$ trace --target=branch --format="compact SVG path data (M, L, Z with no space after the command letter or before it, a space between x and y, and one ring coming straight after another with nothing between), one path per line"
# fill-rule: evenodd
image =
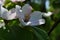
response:
M60 22L60 19L56 21L48 33L49 36L51 33L57 26Z

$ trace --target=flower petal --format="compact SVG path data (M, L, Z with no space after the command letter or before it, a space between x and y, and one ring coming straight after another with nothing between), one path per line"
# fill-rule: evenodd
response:
M45 24L45 20L44 19L40 19L39 21L39 25Z
M19 19L19 20L21 24L21 25L26 26L26 22L24 22L24 20L20 18Z
M32 13L31 16L30 20L26 23L26 25L33 26L35 26L45 24L45 20L43 18L42 20L42 15L44 14L40 13L42 12L36 11Z
M1 4L0 6L0 18L1 16Z
M22 13L26 15L26 14L30 14L32 10L32 8L29 4L25 4L22 8Z
M29 13L24 11L28 11L30 9L28 8L28 10L23 9L25 8L25 6L23 6L23 8L22 12L21 13L19 8L21 7L17 6L16 7L16 11L19 15L19 19L22 25L26 26L30 25L31 26L35 26L40 25L45 23L45 20L42 19L42 15L43 15L41 12L37 11L34 12L30 15L31 17L29 21L26 23L26 21L25 23L23 19L25 14ZM23 16L23 18L20 18L22 17ZM23 14L22 13L23 11ZM27 8L26 8L26 9L27 9Z
M50 8L50 1L48 0L45 1L45 6L46 10L49 10Z
M22 0L22 2L24 1L26 0Z
M16 2L18 0L11 0L12 2Z
M40 19L35 21L30 21L26 23L26 26L29 26L27 25L32 26L36 26L40 25L45 24L45 20L44 19Z
M17 1L23 2L26 0L19 0Z
M5 24L3 20L0 20L0 28L5 27Z
M20 18L24 19L24 14L23 14L20 6L18 5L16 5L16 9L17 17Z
M47 12L49 13L43 13L44 18L45 17L48 17L52 15L54 13L51 12Z
M34 11L31 15L29 22L30 21L36 21L37 20L42 19L42 15L44 15L39 11Z
M16 15L17 17L15 10L15 8L14 8L10 10L9 10L7 14L9 14L7 16L8 20L16 19L17 18Z
M16 18L16 14L14 8L8 11L8 10L2 7L1 8L1 16L2 18L7 20L11 20ZM14 11L13 12L13 10L14 10Z
M3 5L4 5L5 0L0 0L0 4Z
M7 19L6 18L7 15L6 15L8 12L8 10L2 7L1 8L1 16L3 19Z
M24 2L26 0L10 0L13 2Z
M36 26L39 25L39 21L29 21L29 23L28 21L26 25L32 26Z

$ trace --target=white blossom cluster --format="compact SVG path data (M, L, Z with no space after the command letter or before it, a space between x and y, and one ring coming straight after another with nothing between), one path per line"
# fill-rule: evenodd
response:
M35 26L45 24L45 19L43 19L43 15L45 17L51 16L53 14L51 12L45 13L38 11L33 11L32 13L32 9L34 9L28 4L26 4L22 7L18 5L15 6L15 8L13 8L10 10L7 9L3 7L4 1L6 0L0 0L0 17L6 20L12 20L18 18L22 25L27 26ZM10 1L16 2L17 1L21 1L22 2L26 0L12 0ZM27 21L27 22L24 21L28 20Z

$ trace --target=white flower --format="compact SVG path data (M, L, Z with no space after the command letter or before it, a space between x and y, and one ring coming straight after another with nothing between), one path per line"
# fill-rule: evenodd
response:
M0 18L1 16L1 6L3 6L5 2L5 0L0 0Z
M11 20L16 18L16 15L15 8L12 8L12 9L8 11L8 9L4 8L3 5L5 1L6 0L0 0L0 17L2 17L2 18L7 20Z
M49 10L50 8L50 1L48 0L45 1L45 6L46 10Z
M34 11L34 12L32 12L32 7L29 4L26 4L22 7L22 12L20 11L21 10L21 7L19 7L18 5L16 6L16 13L18 14L19 21L20 20L21 24L25 26L28 26L29 25L29 26L37 26L37 25L42 25L42 24L45 24L45 20L42 18L42 13L38 11ZM27 20L28 19L28 21L26 22L24 20ZM20 8L20 9L19 8Z
M0 0L0 5L4 5L5 1L6 0Z
M5 27L5 24L3 20L0 20L0 28Z
M13 2L24 2L26 0L10 0Z
M52 15L54 13L51 12L47 12L49 13L44 13L43 15L44 17L48 17Z
M11 20L16 18L16 15L15 8L13 8L10 10L9 11L5 8L1 6L0 5L1 10L0 8L0 17L2 17L2 18L7 20Z

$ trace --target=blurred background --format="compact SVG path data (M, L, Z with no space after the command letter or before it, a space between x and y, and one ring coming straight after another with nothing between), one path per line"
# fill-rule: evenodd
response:
M5 4L2 6L8 9L9 11L10 9L15 7L15 5L20 5L20 6L23 6L24 4L26 4L26 3L30 4L33 7L34 10L33 11L41 11L41 12L46 12L47 13L47 12L52 12L54 14L49 17L45 18L43 17L43 18L46 19L46 23L44 25L38 26L40 28L44 30L48 33L53 28L53 29L49 35L50 40L60 40L60 0L27 0L23 2L15 2L15 3L10 1L10 0L6 0ZM26 40L26 38L24 38L24 34L29 33L26 35L28 39L27 40L33 40L29 38L33 38L29 36L32 36L32 33L29 32L25 30L26 28L23 29L19 27L18 23L19 24L19 22L18 19L15 19L15 20L10 20L10 21L4 20L4 19L0 18L0 20L4 20L5 23L6 25L5 24L6 28L5 27L0 28L0 40L5 40L6 39L6 40L19 40L19 39ZM21 30L20 32L19 30ZM34 40L36 40L35 38ZM1 22L2 23L2 21ZM8 23L8 22L10 22ZM5 29L3 30L3 29ZM23 33L25 33L23 34ZM59 20L59 21L58 20ZM57 21L58 21L58 22ZM18 26L17 25L18 25ZM55 26L54 26L55 25ZM54 27L54 28L53 27ZM22 35L21 34L22 34Z

